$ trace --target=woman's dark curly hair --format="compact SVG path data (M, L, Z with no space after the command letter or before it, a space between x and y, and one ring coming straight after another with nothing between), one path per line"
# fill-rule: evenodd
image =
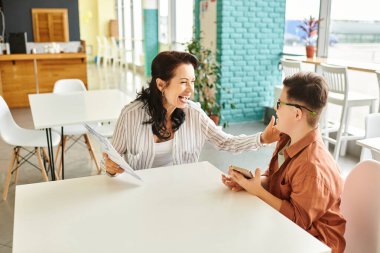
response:
M157 88L156 79L159 78L168 83L173 77L177 67L182 64L192 64L195 70L198 66L198 61L196 57L190 53L173 51L165 51L158 54L152 61L151 70L152 79L149 83L149 87L141 90L141 92L137 94L137 100L144 102L144 107L151 118L147 121L143 122L143 124L152 124L152 132L161 140L168 140L171 136L171 132L166 127L166 110L163 105L163 97L161 91ZM176 107L171 116L172 128L173 132L177 131L185 119L185 115L182 109Z

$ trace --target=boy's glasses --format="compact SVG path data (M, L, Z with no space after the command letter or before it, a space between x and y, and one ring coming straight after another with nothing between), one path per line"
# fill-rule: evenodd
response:
M278 98L276 105L277 110L279 109L280 105L282 105L293 106L297 108L302 109L302 108L307 110L308 111L309 111L311 116L316 116L317 114L318 113L311 110L304 106L297 104L283 102L279 99Z

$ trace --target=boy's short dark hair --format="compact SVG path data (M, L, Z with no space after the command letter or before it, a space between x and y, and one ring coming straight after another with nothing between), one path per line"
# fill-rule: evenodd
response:
M328 92L328 87L325 79L321 76L313 72L299 72L284 79L283 84L287 89L287 98L297 102L311 110L317 113L317 115L314 115L307 113L307 121L309 125L313 127L317 125L322 111L327 102Z

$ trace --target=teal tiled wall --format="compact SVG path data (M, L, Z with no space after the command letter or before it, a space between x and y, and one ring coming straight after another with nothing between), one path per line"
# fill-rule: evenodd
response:
M236 122L262 119L264 106L267 105L273 105L273 90L275 85L281 83L281 74L278 70L278 63L280 59L283 48L283 44L285 20L285 0L217 0L217 59L221 67L220 83L223 88L220 92L220 98L221 102L230 102L235 103L236 109L232 109L228 107L222 110L223 121Z
M151 74L151 65L152 61L154 58L158 53L159 44L158 41L158 10L156 9L144 9L144 40L145 62L145 75L150 76Z

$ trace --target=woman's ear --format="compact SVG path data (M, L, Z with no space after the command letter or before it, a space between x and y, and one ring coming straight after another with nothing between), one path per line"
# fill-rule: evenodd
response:
M162 93L166 85L166 82L163 80L159 78L158 79L157 77L156 82L157 87Z

